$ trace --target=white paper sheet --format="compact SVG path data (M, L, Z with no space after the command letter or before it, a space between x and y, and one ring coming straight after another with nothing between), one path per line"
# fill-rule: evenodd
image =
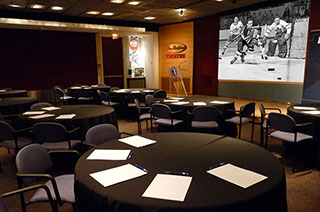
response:
M143 92L154 92L154 90L143 90Z
M6 90L0 90L0 92L6 92Z
M210 103L215 104L227 104L231 102L226 101L220 101L216 100L214 101L210 101Z
M49 107L40 108L47 111L49 111L58 110L62 108L51 106Z
M41 114L43 115L29 116L29 118L35 119L39 119L51 117L56 116L53 114Z
M180 100L174 99L166 99L162 101L166 102L178 102Z
M314 107L300 106L293 106L293 109L302 110L316 110L316 108Z
M193 102L193 105L196 106L200 106L207 105L206 102Z
M157 142L154 140L153 140L136 135L134 136L127 137L125 138L119 139L119 141L138 148L140 147L144 147L155 143Z
M58 119L71 119L77 115L75 114L62 114L57 117L55 118Z
M131 93L140 93L140 91L131 91Z
M120 89L118 90L114 90L114 92L118 93L122 93L130 91L129 89Z
M100 86L98 85L91 85L92 88L96 88Z
M239 186L243 188L247 188L255 184L268 178L268 177L249 170L244 169L233 165L231 164L228 164L215 168L207 171L207 173L211 174L222 179Z
M136 178L147 174L148 173L130 164L126 164L121 166L101 171L90 174L91 178L92 177L103 186L106 187L119 183Z
M124 160L128 159L129 155L131 152L131 150L125 150L107 149L95 149L87 158L87 160Z
M143 194L142 197L147 197L152 198L163 199L168 200L179 201L183 202L184 200L190 185L192 178L193 177L165 174L157 174L156 176Z
M320 111L301 111L301 113L309 114L314 115L319 115L320 113Z
M79 89L83 88L78 86L75 86L71 87L71 89Z
M38 115L43 114L46 112L44 111L27 111L22 114L23 115Z
M183 100L185 98L181 97L169 97L169 99L178 100Z
M176 105L180 105L189 104L189 102L185 101L179 101L181 102L176 102L170 103Z

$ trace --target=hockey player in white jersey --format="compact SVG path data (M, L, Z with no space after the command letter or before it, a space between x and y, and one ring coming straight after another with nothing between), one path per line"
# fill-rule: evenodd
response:
M240 21L238 17L234 17L234 21L230 26L230 33L228 39L223 48L222 54L223 56L225 52L228 47L232 42L236 42L239 41L240 37L240 32L243 27L243 23Z

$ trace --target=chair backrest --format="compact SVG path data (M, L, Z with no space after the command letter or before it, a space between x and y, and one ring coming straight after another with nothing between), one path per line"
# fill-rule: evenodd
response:
M270 113L268 117L268 123L270 127L271 128L282 131L287 132L295 133L296 131L296 123L294 119L290 116L285 114L277 113Z
M121 88L117 87L111 87L110 89L110 93L111 92L115 90L119 90Z
M3 140L14 140L15 138L14 134L14 130L12 126L8 123L4 121L0 121L0 141Z
M222 113L217 107L209 106L197 106L199 107L195 107L192 112L193 117L193 121L220 121L222 114Z
M23 174L37 174L50 173L52 166L52 162L50 157L46 149L40 145L38 144L31 144L24 147L17 153L16 158L16 165L18 173ZM31 183L36 179L33 178L27 178L29 179L24 179L22 183L25 185L27 185Z
M142 93L130 93L128 96L128 102L131 103L135 103L135 101L133 100L138 99L140 103L145 102L145 95Z
M8 210L1 196L0 197L0 212L8 212Z
M155 99L156 98L166 98L167 96L166 91L164 90L158 90L156 91L155 91L153 95Z
M101 101L109 101L109 97L108 93L105 92L100 90L97 90L97 92L101 99Z
M249 103L243 106L240 111L240 116L245 117L250 117L251 115L255 113L255 104L256 103L252 102L250 103Z
M62 88L58 86L54 86L54 90L56 95L59 97L64 97L65 95L65 94Z
M46 142L55 142L68 141L69 139L68 132L67 130L62 124L53 122L38 122L40 123L35 123L32 128L32 132L35 136L37 142L41 143Z
M164 104L158 103L156 103L152 105L151 108L152 115L155 117L160 118L170 119L171 117L171 111L170 107Z
M41 108L48 107L52 106L53 105L47 102L38 102L40 103L36 103L32 105L31 104L30 110L40 110Z
M119 137L119 132L117 128L114 125L110 124L102 124L91 127L87 132L86 135L86 142L91 144L98 145L107 141L108 141L120 138Z
M261 119L263 120L264 119L266 114L265 109L262 103L258 103L259 111L260 109Z
M145 101L148 105L152 105L155 101L154 96L150 94L147 94L145 97Z

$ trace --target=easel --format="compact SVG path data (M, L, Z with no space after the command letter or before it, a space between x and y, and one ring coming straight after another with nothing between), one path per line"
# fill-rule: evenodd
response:
M180 63L177 70L175 67L172 67L170 70L170 77L171 75L169 82L169 89L170 93L172 93L171 86L171 84L173 84L178 96L185 94L184 95L184 96L188 96L183 80L181 74L178 73L181 71L187 71L186 69L182 69L181 70L180 65L186 62L185 60L184 62ZM173 74L172 73L173 70L171 69L175 69L176 71L175 75Z

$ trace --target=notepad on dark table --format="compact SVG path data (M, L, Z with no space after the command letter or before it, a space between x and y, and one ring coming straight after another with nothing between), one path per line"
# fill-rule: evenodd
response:
M107 149L95 149L87 158L87 160L126 160L131 152L131 150L125 150Z
M71 119L75 117L77 115L75 114L62 114L57 117L55 118L58 119Z
M49 111L58 110L62 108L51 106L49 107L40 108L47 111Z
M27 111L22 114L23 115L38 115L43 114L46 112L44 111Z
M144 147L155 143L157 142L154 140L153 140L140 136L137 135L128 137L120 139L119 140L119 141L138 148L140 147Z
M39 119L51 117L56 116L53 114L40 114L42 115L30 116L29 117L29 118L34 119Z

